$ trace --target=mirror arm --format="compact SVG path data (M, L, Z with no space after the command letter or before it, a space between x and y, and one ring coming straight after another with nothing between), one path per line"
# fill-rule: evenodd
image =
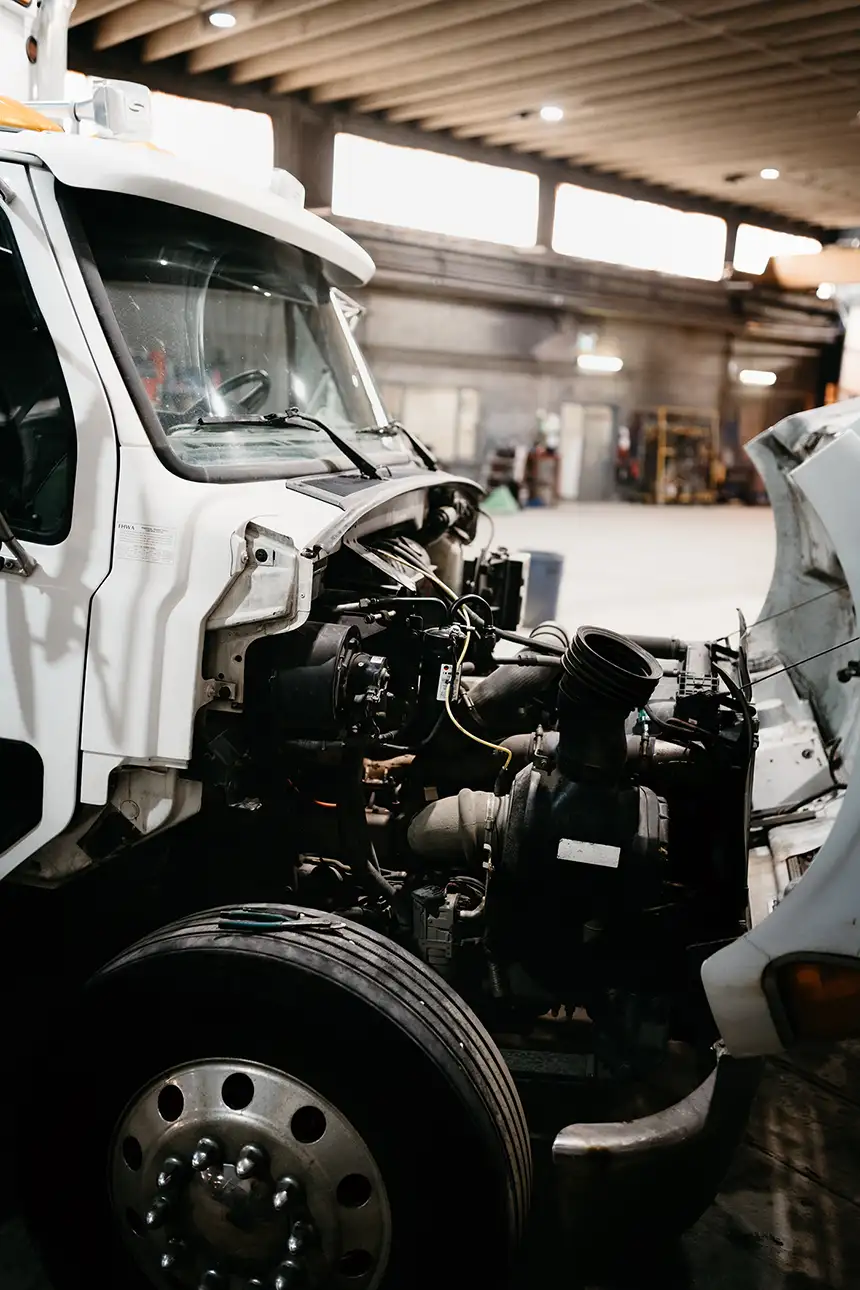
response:
M38 566L37 563L15 536L4 514L0 510L0 549L5 546L11 554L11 558L0 558L0 570L26 577L31 576Z

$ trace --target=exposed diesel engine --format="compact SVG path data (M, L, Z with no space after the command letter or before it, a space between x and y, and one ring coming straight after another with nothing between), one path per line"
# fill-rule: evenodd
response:
M242 711L210 711L202 735L199 774L232 806L277 805L287 898L364 923L407 946L447 978L497 1032L526 1034L541 1018L578 1016L586 1022L595 1053L611 1070L632 1070L675 1038L700 1042L711 1025L697 979L701 960L740 932L745 912L748 794L755 741L754 713L743 693L744 653L723 644L627 638L598 627L546 624L520 636L522 562L489 550L464 565L463 547L474 538L478 512L455 492L432 503L424 520L375 533L318 562L311 617L297 630L263 637L248 648Z

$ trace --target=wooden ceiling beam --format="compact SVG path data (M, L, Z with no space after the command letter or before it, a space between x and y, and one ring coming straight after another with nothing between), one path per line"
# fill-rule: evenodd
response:
M430 129L456 128L459 113L462 121L481 118L463 116L463 109L477 103L495 102L514 111L518 105L510 102L510 85L494 92L492 86L470 92L467 82L458 94L454 89L442 104L435 98L409 102L389 114L392 120L426 120ZM797 66L797 53L786 45L774 48L752 51L756 61L761 65L793 67L798 78L802 75ZM546 101L552 95L568 90L575 95L580 81L572 72L569 77L559 76L556 81L535 79L535 84L529 87L529 95L544 91L541 101ZM651 44L651 49L664 51L673 45L690 46L692 41L701 42L701 34L690 28L678 28L659 35ZM625 63L630 56L619 57L617 44L610 44L605 50L593 49L595 66L600 63L602 54L614 61L616 77L626 79ZM805 40L804 49L810 53L832 52L832 45L827 37L816 35ZM818 75L809 82L809 89L821 79L840 79L840 72L830 72L825 59L817 69ZM857 40L857 26L840 43L840 51ZM619 97L607 68L608 96ZM842 77L849 94L856 83L854 78ZM641 41L631 56L636 57L645 43ZM749 65L744 55L736 54L737 61Z
M368 64L360 62L362 49L369 51L370 66L383 60L384 52L371 38L369 32L363 33L360 46L352 49L347 39L329 42L320 50L274 51L265 63L259 63L254 69L255 74L278 75L274 88L278 92L288 92L298 88L295 76L286 75L303 67L314 74L303 78L307 86L329 80L337 60L349 60L357 71L360 65L366 70ZM425 35L440 53L457 47L456 28L450 34L444 29L453 27L454 13L459 24L479 21L491 14L522 10L522 0L496 0L487 13L486 0L458 0L449 4L447 0L444 6L432 6L413 15L412 23L403 25L396 37L415 40L409 57L415 61L428 46L420 38ZM571 21L568 7L568 20L571 30L575 28L582 46L615 33L614 40L633 32L669 27L673 20L647 9L640 9L630 0L623 0L623 9L609 0L583 0L582 8L576 10L576 22ZM536 24L542 6L535 6L532 12ZM485 29L484 38L491 39L491 32ZM283 67L276 67L280 53ZM591 17L580 17L589 12Z
M683 114L669 101L657 100L632 106L629 112L625 107L608 105L606 111L584 107L578 112L575 104L564 122L548 125L539 119L509 120L501 126L470 128L469 134L497 146L518 146L532 143L560 145L585 133L596 133L613 138L639 138L651 136L655 128L678 126L688 131L695 129L706 135L713 123L734 120L740 111L773 120L775 114L802 114L803 119L811 119L807 103L799 102L794 91L795 80L787 73L782 80L775 78L766 85L760 85L754 78L744 87L737 85L730 95L706 94L685 101ZM817 103L831 102L841 109L844 119L849 120L842 91L836 87L818 97Z
M237 19L237 28L227 30L216 28L198 16L176 20L150 35L145 42L142 53L143 62L148 63L176 56L194 49L216 44L232 39L253 29L257 30L284 18L292 18L336 2L338 0L233 0L230 7Z
M541 96L539 102L551 101L573 111L579 109L589 115L617 103L617 96L610 87L615 84L615 71L602 65L570 75L568 70L558 71L562 61L546 57L542 72L538 61L525 60L519 65L520 77L506 72L505 80L486 88L488 108L474 124L474 130L517 128L510 104L512 95L520 95L524 86L548 85L557 91L554 98ZM730 58L717 64L689 60L686 50L672 51L681 62L667 63L665 54L663 70L640 69L638 64L632 63L623 72L627 94L638 92L676 91L682 87L701 83L706 75L740 75L746 72L764 74L760 56L751 55L744 59ZM411 119L415 108L406 105L388 112L388 119L398 121ZM423 116L432 122L441 113L438 104L436 111Z
M78 0L70 18L70 26L75 27L87 22L95 20L133 3L133 0Z
M758 214L752 213L747 221L768 228L768 210L788 218L815 224L822 228L837 228L850 226L860 221L860 191L845 191L826 180L813 186L808 184L801 188L782 184L779 192L762 196L768 209L761 209ZM729 190L727 186L702 178L697 179L689 168L682 170L660 168L661 180L688 191L692 190L721 203L737 198L737 190ZM650 177L646 167L630 178L648 182Z
M343 76L319 86L313 96L316 101L333 101L360 98L359 110L374 111L445 97L448 91L462 89L463 79L457 72L469 72L469 84L478 84L492 84L492 65L530 56L529 38L525 37L521 43L487 41L474 50L472 63L462 47L430 59L427 54L416 60L408 48L399 51L396 64L380 67L370 74L344 65ZM659 38L651 46L650 59L655 70L679 64L684 54L673 54L673 50L685 47L696 61L761 59L761 52L753 49L745 53L728 46L715 60L713 37L689 28L688 40L669 47ZM616 48L610 50L606 59L607 75L611 75L610 66L624 67L624 63L639 64L649 51L622 53ZM809 13L808 0L799 0L799 4L785 6L786 11ZM854 4L857 0L820 0L824 6ZM580 62L589 69L595 65L594 60L574 59L572 65ZM409 114L404 112L402 119L409 119Z
M403 40L377 51L371 49L358 57L326 62L325 72L334 79L320 84L312 96L318 102L353 98L362 93L372 93L403 76L421 79L436 74L449 76L452 71L472 75L477 68L498 58L515 58L519 52L524 55L533 47L543 50L548 40L574 49L580 42L570 21L570 0L551 0L528 9L521 6L496 16L458 24L455 43L449 30L436 30L425 38ZM605 0L593 4L583 3L583 12L606 12ZM288 72L284 78L284 93L291 83ZM464 77L456 76L456 84L462 87Z
M197 14L210 5L208 0L154 0L137 0L101 19L96 29L93 48L100 50L111 48L130 40L134 40L174 21L178 12L186 16Z
M729 165L728 170L743 170L741 163L747 148L746 140L765 139L771 147L778 147L781 139L786 140L786 151L790 146L788 140L805 132L826 129L830 137L850 143L850 127L846 125L841 104L830 102L822 103L818 121L796 114L771 126L765 114L742 114L736 118L728 118L711 129L704 129L699 125L688 126L678 118L673 122L644 123L642 129L636 134L584 127L578 135L551 144L548 140L535 145L524 142L514 146L513 151L519 153L536 152L549 157L566 157L574 153L581 155L588 149L616 156L623 152L633 157L652 151L656 153L682 144L711 164L715 156L712 146L726 140L729 146L729 161L733 158L739 164ZM780 157L772 157L762 165L779 165Z
M557 159L575 159L580 164L598 164L612 168L631 166L638 169L649 160L657 160L668 167L674 163L705 168L713 176L724 179L726 174L747 175L757 180L760 168L774 164L787 177L796 169L814 165L817 158L823 162L828 159L849 160L851 155L851 142L834 136L826 119L816 126L799 127L788 144L759 128L752 129L750 140L740 149L731 133L700 145L695 139L663 138L638 147L599 140L583 140L581 146L540 154Z
M233 71L260 58L270 56L274 49L295 50L302 46L310 48L317 42L341 32L348 41L351 33L376 25L381 12L385 14L381 26L407 12L426 8L427 0L385 0L384 10L375 0L338 0L321 7L231 36L227 40L191 51L188 63L190 72L199 73L230 65ZM260 79L249 75L241 80Z
M617 95L609 89L589 94L581 103L577 101L578 77L551 77L522 83L515 90L509 87L494 95L479 92L472 96L464 96L445 110L421 118L424 129L451 129L457 137L473 136L512 121L518 112L532 110L539 103L550 101L570 108L570 117L594 115L598 110L604 120L628 119L636 108L665 105L670 112L677 106L698 101L719 103L729 102L738 91L796 81L796 70L777 64L757 72L746 69L739 73L729 70L714 76L703 73L692 82L679 88L661 86L653 89L645 88ZM812 93L811 87L806 87L804 97L808 100ZM860 31L855 39L860 48Z
M569 75L558 72L559 65L566 64L565 51L561 51L558 59L548 56L541 60L524 59L499 68L497 81L480 75L470 84L476 101L483 93L483 101L499 104L509 112L511 95L531 80L537 83L542 71L545 87L552 83L559 93L568 93L575 102L591 106L600 102L615 103L621 99L614 87L618 78L623 79L627 91L661 90L667 102L676 90L688 85L760 69L763 73L785 68L797 79L797 71L775 57L768 61L760 54L730 55L714 60L706 47L681 47L646 55L640 58L596 62L581 69L565 66ZM427 120L433 122L444 112L463 102L464 94L461 75L459 89L453 76L443 93L416 103L405 94L400 105L390 107L386 115L391 121ZM838 83L846 72L856 75L857 52L847 47L828 61L837 74L833 79ZM355 106L358 111L380 111L395 94L393 90L390 95L383 94L360 100ZM548 101L548 93L540 101Z
M578 42L569 36L561 37L555 28L523 38L506 40L491 47L452 51L450 58L438 61L438 66L446 69L431 79L423 79L421 66L392 67L389 77L381 77L391 83L366 90L371 83L367 77L357 77L350 81L325 83L311 94L316 102L351 98L364 86L364 95L358 99L357 110L376 111L388 109L392 120L399 115L406 119L416 114L415 103L432 109L463 90L465 77L471 89L492 89L537 75L543 70L547 75L581 68L580 83L584 86L605 84L605 78L620 63L633 74L681 73L692 62L700 62L713 57L710 43L665 46L660 41L640 55L619 58L617 52L605 60L584 54L578 58Z

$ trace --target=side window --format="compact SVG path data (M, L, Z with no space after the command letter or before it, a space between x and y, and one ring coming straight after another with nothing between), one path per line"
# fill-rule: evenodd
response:
M74 419L60 365L49 331L32 296L7 221L0 211L0 508L17 537L44 544L60 543L68 533L71 523L76 451Z

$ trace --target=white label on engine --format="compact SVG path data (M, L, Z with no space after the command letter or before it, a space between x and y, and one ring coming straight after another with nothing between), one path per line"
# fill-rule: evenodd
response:
M155 564L173 564L175 559L176 528L150 524L118 521L116 527L116 538L115 551L117 558Z
M448 686L452 687L450 697L452 701L456 699L458 687L453 686L454 674L454 664L443 664L440 668L440 673L437 688L437 701L444 702Z
M620 860L620 847L584 842L566 838L561 838L558 845L557 857L565 861L595 865L605 867L617 868Z

